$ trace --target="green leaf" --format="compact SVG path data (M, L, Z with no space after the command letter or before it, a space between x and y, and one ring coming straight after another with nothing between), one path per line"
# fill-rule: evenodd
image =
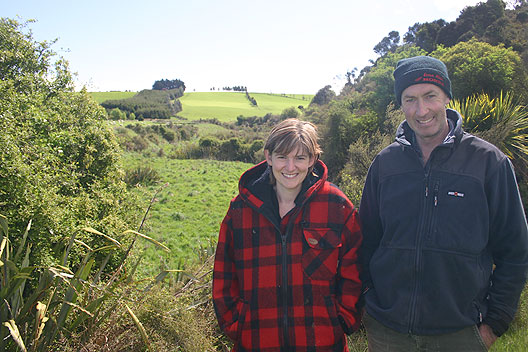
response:
M124 234L132 233L158 246L164 250L168 252L170 252L170 249L166 246L159 242L146 235L145 235L133 230L128 230L123 233Z
M22 351L27 351L23 341L22 336L21 336L18 328L14 320L11 319L8 321L2 324L8 328L13 339Z
M102 236L109 240L119 247L121 247L121 246L120 242L109 236L94 229L90 227L86 227L82 229L84 230L97 235Z
M21 241L18 248L17 253L16 253L14 258L14 262L18 262L19 259L22 254L23 249L24 249L28 234L31 227L32 221L33 220L30 220L27 226ZM28 249L29 251L29 247L28 245Z
M4 236L8 237L8 222L6 217L5 216L0 214L0 230L2 230Z
M125 306L129 314L132 318L134 322L134 323L140 332L144 342L147 347L148 350L150 350L150 342L147 334L142 324L136 316L129 307L125 304Z

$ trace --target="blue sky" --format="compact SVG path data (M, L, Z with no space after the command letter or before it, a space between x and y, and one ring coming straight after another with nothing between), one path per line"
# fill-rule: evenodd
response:
M71 71L77 73L77 87L86 86L89 91L132 90L150 89L155 81L163 78L184 80L188 91L209 91L211 87L243 85L251 92L296 93L314 93L329 83L339 90L346 72L356 67L360 70L376 57L373 47L392 30L399 31L401 38L415 22L427 22L442 18L447 21L454 21L465 6L474 6L479 0L401 0L359 1L347 0L180 0L172 1L150 0L107 1L43 0L0 0L0 17L18 18L21 22L30 19L38 20L29 26L36 40L58 40L52 49L70 62Z

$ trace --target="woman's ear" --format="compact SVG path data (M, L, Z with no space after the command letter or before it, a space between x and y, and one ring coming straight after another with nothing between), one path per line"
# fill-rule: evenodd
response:
M268 164L268 165L272 166L271 155L267 149L265 149L264 152L265 157Z
M310 162L311 166L309 167L313 168L319 159L319 156L313 156L310 158Z

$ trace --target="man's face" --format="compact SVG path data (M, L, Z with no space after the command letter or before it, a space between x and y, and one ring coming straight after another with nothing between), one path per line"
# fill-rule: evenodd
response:
M435 85L427 83L422 83L409 86L402 93L402 99L401 108L409 125L416 135L420 143L429 143L440 144L443 140L449 131L445 106L449 103L450 99L441 88Z

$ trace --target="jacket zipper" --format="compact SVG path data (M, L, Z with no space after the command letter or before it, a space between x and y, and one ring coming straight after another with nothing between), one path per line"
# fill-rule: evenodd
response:
M284 343L287 351L289 349L290 343L289 339L288 316L288 271L287 273L288 265L288 260L287 243L288 237L291 237L292 232L295 220L301 208L300 206L295 212L291 214L287 227L285 235L281 233L281 244L282 250L281 255L282 277L282 286L281 291L283 298L283 322L282 320L283 327Z
M429 201L430 192L429 185L431 183L429 172L427 172L424 193L425 203L423 219L417 235L416 244L415 269L415 277L413 293L411 298L410 315L408 330L408 334L412 334L414 329L414 324L416 319L418 295L420 280L423 237L433 230L433 215L438 204L439 186L439 180L435 180L431 200Z
M416 248L415 260L414 265L415 265L414 276L414 285L413 292L411 298L409 317L408 333L412 335L413 330L416 312L416 306L419 284L421 253L422 231L426 228L428 211L429 187L429 177L430 176L426 175L424 190L424 202L425 206L422 215L422 221L418 229L415 248Z
M288 306L287 302L288 296L288 287L287 264L287 237L288 233L284 234L281 234L282 254L281 252L282 280L282 286L281 291L283 298L283 328L284 342L285 346L289 346L288 321Z

